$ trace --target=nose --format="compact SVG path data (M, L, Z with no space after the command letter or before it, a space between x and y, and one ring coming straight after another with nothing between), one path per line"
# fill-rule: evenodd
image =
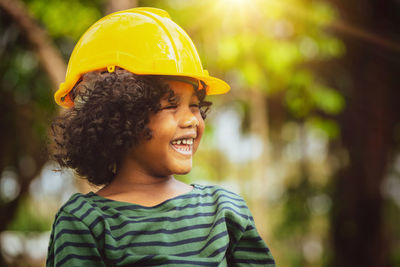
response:
M181 119L180 124L182 128L193 128L198 126L199 124L199 120L196 116L190 109L191 108L186 108L181 112L183 113Z

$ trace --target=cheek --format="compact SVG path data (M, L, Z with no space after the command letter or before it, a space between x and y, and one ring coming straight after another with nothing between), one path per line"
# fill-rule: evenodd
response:
M197 137L195 141L194 148L194 152L196 151L198 147L204 131L205 127L205 123L202 117L200 116L196 118L198 118L199 124L197 128Z
M200 138L202 136L205 128L205 124L203 119L200 117L198 128L197 133L198 131L198 135L200 135Z
M161 113L157 113L157 114L150 118L150 122L146 125L152 132L152 139L150 139L150 142L162 142L166 140L171 141L171 139L175 133L177 126L177 124L175 120L170 116L165 116L167 115Z

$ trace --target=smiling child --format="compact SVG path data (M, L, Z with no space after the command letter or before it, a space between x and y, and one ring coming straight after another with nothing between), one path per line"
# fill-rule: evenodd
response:
M50 239L47 266L275 266L271 253L257 232L251 213L241 197L218 186L187 185L175 179L173 174L187 174L192 168L192 158L198 147L205 127L204 122L211 103L205 100L205 95L226 93L230 87L221 80L210 76L202 67L198 54L188 35L162 10L151 8L136 8L111 14L98 21L81 37L70 58L65 83L61 84L55 95L56 103L69 109L53 122L54 158L63 167L71 168L94 185L102 186L99 191L86 194L75 193L60 209L55 218Z

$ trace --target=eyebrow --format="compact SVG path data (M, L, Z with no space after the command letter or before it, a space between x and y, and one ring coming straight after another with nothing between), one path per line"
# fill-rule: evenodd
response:
M170 98L166 100L169 102L179 103L181 99L181 96L177 95L175 95ZM190 98L192 100L194 98L195 98L199 101L200 101L199 96L198 98L197 94L193 93Z

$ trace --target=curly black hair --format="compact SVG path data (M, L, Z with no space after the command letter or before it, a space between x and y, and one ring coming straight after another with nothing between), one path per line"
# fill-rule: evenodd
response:
M95 185L105 185L110 183L115 175L115 169L125 153L133 146L144 140L148 140L152 138L151 130L147 126L150 115L160 111L160 99L166 99L170 102L173 101L174 93L161 76L137 75L118 67L114 72L110 73L106 71L96 71L85 74L70 93L75 106L54 119L51 125L51 135L53 140L52 151L53 158L62 167L72 168L80 176L87 179L91 183ZM204 120L212 102L205 101L205 90L194 90L199 99L201 114Z

